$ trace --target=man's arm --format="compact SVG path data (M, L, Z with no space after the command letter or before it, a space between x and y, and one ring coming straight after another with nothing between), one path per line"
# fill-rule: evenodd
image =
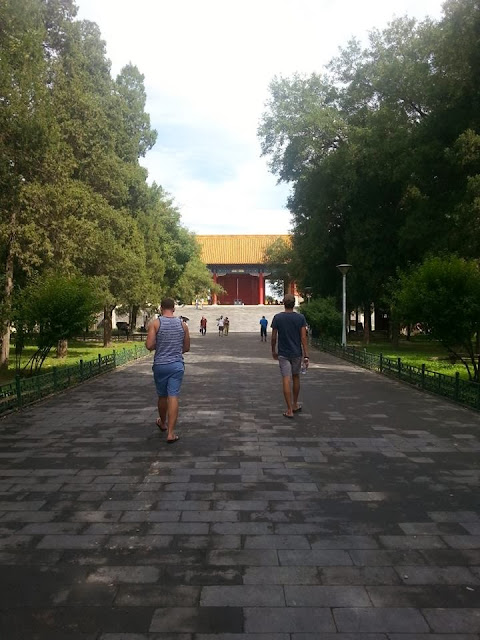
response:
M308 347L306 331L306 327L305 325L301 327L301 342L303 355L304 359L308 360L309 359L308 352Z
M273 327L271 337L271 341L272 355L273 359L278 360L278 355L276 351L276 346L278 330L274 328Z
M160 326L160 322L158 318L148 324L148 329L147 336L145 345L148 350L154 350L156 346L156 335Z
M182 353L188 352L190 349L190 338L189 331L188 327L186 323L182 321L182 324L184 332L183 344L182 349Z

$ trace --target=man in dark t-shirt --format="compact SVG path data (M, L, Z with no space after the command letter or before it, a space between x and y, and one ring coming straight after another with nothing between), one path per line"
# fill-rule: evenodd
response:
M303 357L304 365L308 368L308 348L306 334L306 321L304 315L294 312L295 298L292 294L286 294L283 300L285 311L275 315L271 323L272 333L271 342L273 358L279 361L284 396L288 409L282 414L287 418L293 418L296 412L301 411L301 405L297 404L300 388L300 371ZM278 354L276 350L277 336L278 338Z

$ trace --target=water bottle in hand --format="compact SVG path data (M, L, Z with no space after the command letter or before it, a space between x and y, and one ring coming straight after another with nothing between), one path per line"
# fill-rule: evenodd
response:
M302 359L301 366L301 374L306 374L307 370L307 364L305 360L306 359Z

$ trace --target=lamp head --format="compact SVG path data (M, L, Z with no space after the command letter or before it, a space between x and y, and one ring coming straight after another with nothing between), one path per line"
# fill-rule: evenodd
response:
M342 274L342 275L346 275L351 267L352 267L352 265L347 263L343 263L345 264L341 264L337 265L337 267Z

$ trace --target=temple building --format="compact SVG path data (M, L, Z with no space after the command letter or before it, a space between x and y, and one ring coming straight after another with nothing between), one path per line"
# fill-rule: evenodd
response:
M223 287L225 293L219 296L213 295L211 303L256 305L265 303L265 280L270 275L269 270L265 263L265 250L280 237L289 243L291 239L289 235L197 235L196 237L202 249L201 258L212 274L213 280ZM294 287L292 283L292 294Z

